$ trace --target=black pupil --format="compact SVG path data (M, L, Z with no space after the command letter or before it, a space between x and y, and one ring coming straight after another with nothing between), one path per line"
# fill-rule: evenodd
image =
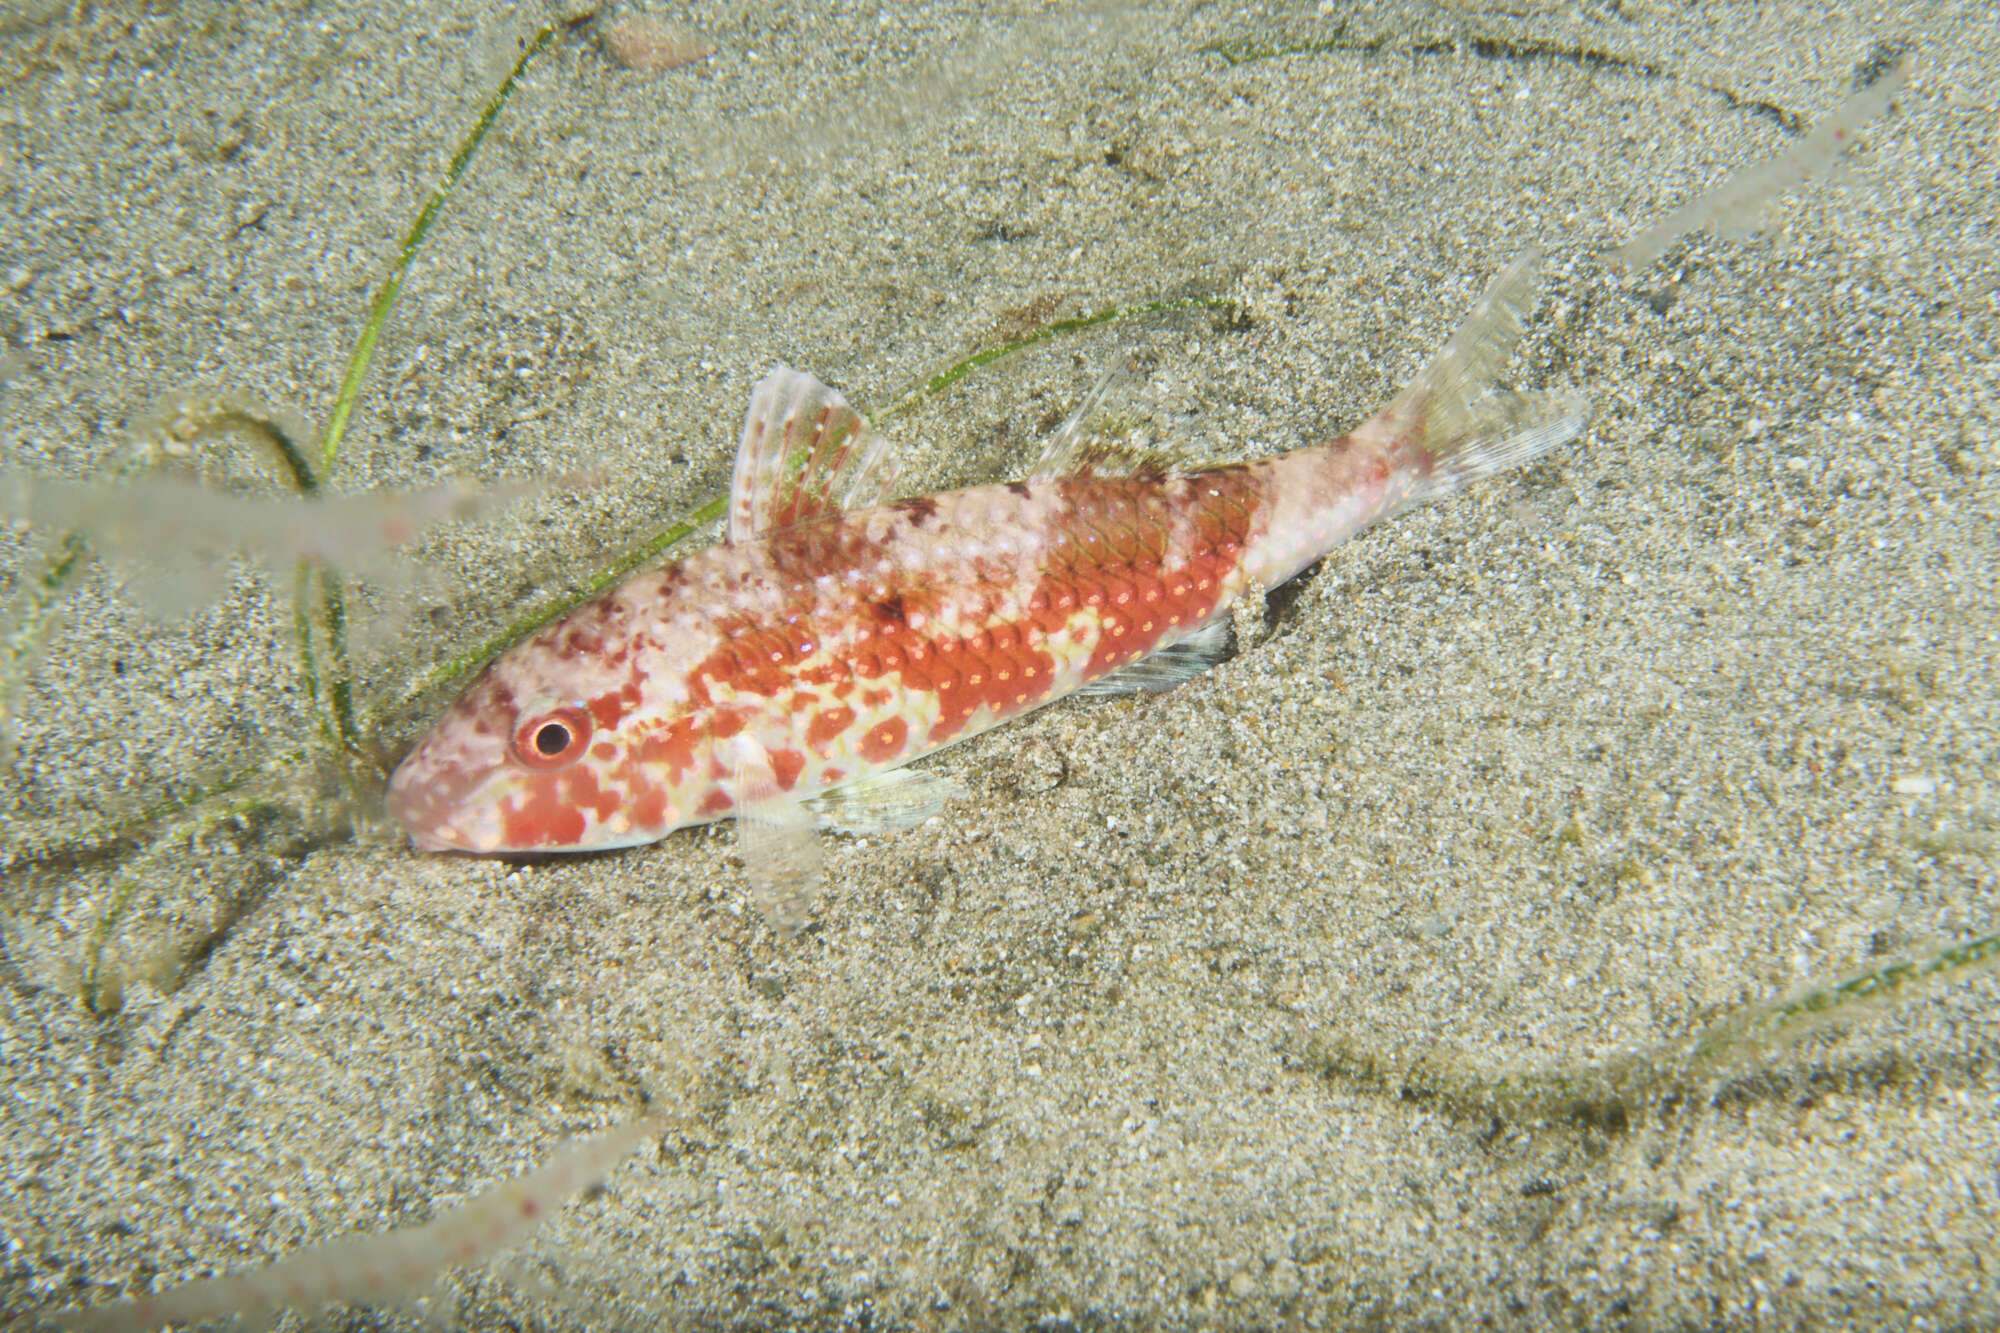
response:
M541 726L535 733L534 744L538 753L544 757L552 758L561 754L570 745L571 737L568 728L561 723L549 722Z

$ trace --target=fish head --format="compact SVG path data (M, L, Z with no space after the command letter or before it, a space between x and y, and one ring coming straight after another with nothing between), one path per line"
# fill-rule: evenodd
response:
M700 738L700 715L674 687L656 654L609 630L606 606L592 604L511 650L486 669L402 761L389 783L385 806L421 849L485 854L595 851L649 842L694 819L690 812L714 782Z

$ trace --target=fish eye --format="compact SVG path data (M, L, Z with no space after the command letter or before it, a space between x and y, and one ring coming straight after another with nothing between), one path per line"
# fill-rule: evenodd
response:
M512 747L516 758L528 767L543 770L564 767L580 758L590 742L592 727L589 715L579 707L563 706L525 718L515 729Z

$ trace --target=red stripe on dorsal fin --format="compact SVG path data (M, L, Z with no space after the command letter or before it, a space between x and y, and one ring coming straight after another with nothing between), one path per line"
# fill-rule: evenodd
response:
M873 503L884 495L890 476L883 466L887 443L840 394L809 374L780 365L755 386L745 420L732 482L729 540L737 543L837 510Z

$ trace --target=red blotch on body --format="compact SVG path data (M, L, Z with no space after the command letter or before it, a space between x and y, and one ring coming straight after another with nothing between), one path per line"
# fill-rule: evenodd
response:
M624 696L625 691L602 695L589 702L588 711L599 730L609 730L615 727L628 710L628 703Z
M796 785L804 767L805 757L802 752L792 749L772 751L769 758L777 783L782 790L789 791Z
M792 676L784 667L784 653L778 650L775 663L772 650L783 642L739 619L717 621L715 628L721 637L721 647L690 671L690 696L698 704L705 704L709 698L707 686L709 681L738 693L774 698L787 686Z
M843 682L850 674L845 664L836 660L828 659L797 672L797 679L803 683L819 686L834 686Z
M933 745L955 738L982 708L989 709L995 721L1021 711L1028 703L1017 681L1028 678L1048 679L1055 669L1055 658L1041 646L1042 635L1019 633L1007 626L1006 632L990 635L991 647L979 655L957 654L957 669L948 688L938 690L939 716L927 735Z
M520 849L543 847L575 846L583 837L587 824L582 811L558 792L558 774L535 776L523 784L521 797L504 805L500 813L502 832L509 848Z
M663 829L667 822L667 802L664 788L656 785L644 784L637 786L629 807L629 814L635 826L642 829L654 830Z
M636 758L643 765L665 767L670 782L678 783L694 768L698 743L699 724L695 715L689 714L677 718L663 730L647 736L637 747Z
M824 750L827 745L850 727L857 716L853 709L842 705L822 710L813 717L807 726L806 735L807 742L817 750Z
M1096 513L1095 542L1071 536L1061 574L1047 578L1030 598L1030 608L1049 607L1033 616L1035 627L1051 630L1067 618L1059 613L1078 603L1097 617L1101 634L1085 669L1085 680L1096 679L1154 649L1172 626L1203 623L1213 614L1221 588L1235 568L1261 497L1257 475L1237 466L1200 474L1166 501L1111 481L1077 482L1071 503ZM1162 568L1177 514L1191 521L1195 539L1182 567L1169 577Z
M883 659L884 668L897 673L902 689L935 692L948 688L956 673L949 661L925 643L907 632L903 637L905 645L898 650L885 653Z
M901 755L908 737L908 724L902 717L891 717L870 729L862 739L857 748L862 757L873 763L884 764Z
M578 624L562 630L557 638L556 647L561 654L574 657L600 658L605 652L603 637L593 629Z
M594 813L600 823L610 819L624 804L623 791L614 785L609 787L600 785L595 770L586 765L578 765L559 773L558 789L561 795L572 807Z

